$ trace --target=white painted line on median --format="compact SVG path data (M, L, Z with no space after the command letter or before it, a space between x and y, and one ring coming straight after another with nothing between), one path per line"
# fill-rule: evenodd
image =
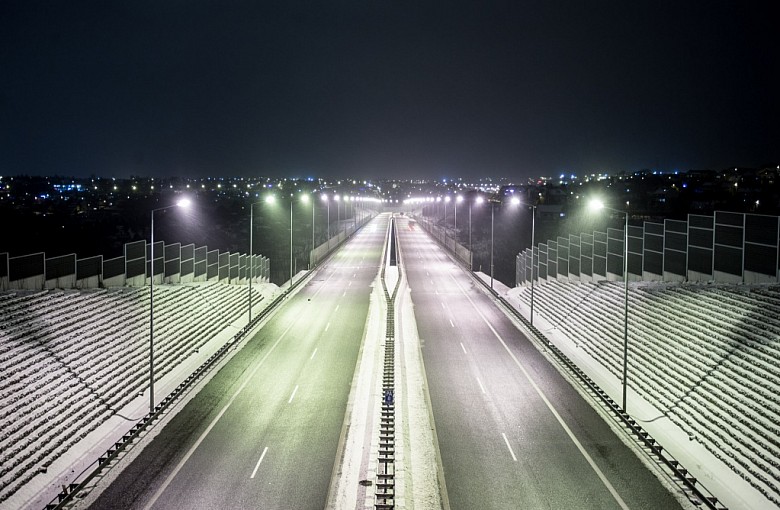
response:
M517 459L515 453L514 453L512 448L505 433L502 432L502 435L508 449L512 457L513 461L517 462Z
M252 479L254 479L259 467L263 460L265 455L266 455L268 448L269 447L265 447L253 471L250 477Z
M204 431L193 445L158 489L147 504L145 505L144 510L148 510L152 507L167 488L178 473L200 445L243 390L250 382L255 374L293 326L296 322L292 322L279 337L249 374L227 403Z
M299 386L297 385L296 385L288 401L288 405L289 404L291 403L295 396Z
M326 326L324 331L328 331L329 328L331 323L329 321Z
M317 352L318 348L315 348L311 355L310 360L314 358Z
M519 368L526 378L564 430L607 489L621 508L625 510L629 510L629 508L611 483L588 453L543 392L533 379L489 321L453 275L452 277L456 284L486 325L501 344L514 362Z
M460 345L465 355L466 353L467 355L467 352L465 348L465 347L461 341L460 344Z
M483 394L487 394L486 391L479 378L477 377L476 379L481 390Z

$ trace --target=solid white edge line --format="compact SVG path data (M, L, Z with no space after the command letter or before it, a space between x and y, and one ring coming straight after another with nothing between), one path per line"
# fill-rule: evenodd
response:
M315 348L311 355L310 360L314 358L317 352L318 348Z
M597 475L621 508L625 510L629 510L629 508L614 487L594 461L554 407L542 391L499 334L470 297L464 290L453 276L452 277L455 282L493 334L499 341L545 404Z
M250 477L250 479L254 479L259 467L263 460L265 455L266 455L268 448L266 445Z
M513 461L517 462L517 458L511 446L505 433L502 432L501 434L510 453L513 460Z
M288 401L288 404L290 404L294 398L299 387L300 386L296 385Z
M466 353L467 355L467 352L465 348L465 347L461 341L460 344L460 345L465 355Z
M158 489L148 503L144 506L144 510L148 510L152 507L167 488L178 473L200 445L243 390L247 386L254 375L293 326L295 322L289 325L255 367L248 375L242 384L236 391L231 398L200 436L198 439L179 462L163 483Z

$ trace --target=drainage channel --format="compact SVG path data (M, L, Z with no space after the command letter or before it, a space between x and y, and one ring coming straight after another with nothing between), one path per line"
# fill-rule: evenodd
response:
M383 372L381 414L379 422L379 445L378 449L375 500L374 507L378 510L391 509L395 508L395 358L395 315L394 304L396 295L400 282L400 269L397 264L395 220L391 218L390 229L388 266L396 268L399 274L391 294L388 290L386 279L386 265L383 263L381 279L387 306L387 315L384 350L384 367Z

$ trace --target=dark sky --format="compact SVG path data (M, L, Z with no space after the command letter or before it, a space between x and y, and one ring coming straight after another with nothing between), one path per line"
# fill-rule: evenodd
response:
M415 1L247 2L185 0L75 1L3 0L0 4L0 175L28 174L125 177L131 175L340 177L512 177L657 168L661 170L760 165L780 160L780 23L768 2L709 1L529 2L433 2Z

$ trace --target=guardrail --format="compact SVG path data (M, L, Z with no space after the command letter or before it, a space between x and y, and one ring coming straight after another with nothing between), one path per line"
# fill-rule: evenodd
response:
M262 321L275 311L280 305L292 292L312 275L316 268L311 268L306 274L296 281L292 281L290 287L278 296L255 317L235 334L232 339L223 345L155 406L154 411L148 414L134 425L128 432L93 463L78 475L77 479L84 477L80 482L63 485L63 489L50 503L45 506L45 510L58 510L66 508L69 503L73 502L74 497L81 491L113 461L136 439L145 431L174 403L199 380L205 375L233 348L251 331ZM347 240L363 226L360 227L328 252L322 260L326 260Z
M196 382L209 372L225 355L229 351L245 338L247 333L274 311L288 295L306 277L302 277L299 281L277 297L256 317L234 335L232 339L223 345L155 406L154 411L148 414L138 422L98 459L94 468L90 466L80 473L79 477L87 473L85 477L78 483L73 483L63 487L62 491L50 503L45 506L45 510L65 509L67 504L71 502L77 493L82 490L113 460L156 421L176 401Z
M604 391L567 356L551 342L546 337L542 332L535 327L510 303L493 289L456 256L454 260L465 268L474 280L478 282L515 318L530 332L535 342L544 346L566 370L578 380L583 388L600 401L610 414L621 422L631 434L637 443L650 455L662 462L689 493L687 495L694 504L702 504L712 510L728 510L715 496L683 467L681 463L670 454ZM430 236L448 251L452 254L446 245L441 243L435 236ZM695 502L690 495L695 497Z
M397 235L394 221L391 217L390 223L387 260L383 257L380 276L384 295L386 300L387 312L385 335L381 413L379 421L379 438L378 465L374 509L379 510L389 510L395 508L395 399L394 395L395 383L394 373L395 363L395 316L394 303L400 283L400 268L397 263ZM391 293L387 287L385 277L387 264L398 268L398 277Z

